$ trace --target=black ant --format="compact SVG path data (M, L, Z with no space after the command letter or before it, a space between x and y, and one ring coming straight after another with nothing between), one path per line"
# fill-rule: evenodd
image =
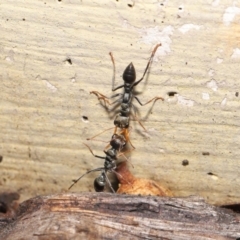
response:
M99 100L103 99L105 103L105 106L107 102L109 105L113 104L117 102L121 102L121 109L119 114L117 114L114 121L115 129L114 133L116 133L118 128L122 129L120 133L124 135L127 141L129 141L133 148L134 148L129 139L129 131L128 131L132 106L135 107L132 103L132 99L135 98L141 106L143 106L153 101L156 102L158 99L165 100L161 97L155 97L150 100L144 104L142 104L138 97L133 94L133 88L137 85L143 80L146 73L158 48L162 44L157 44L153 50L144 72L142 77L136 82L136 72L133 64L131 63L127 66L123 73L123 78L124 84L114 88L115 76L115 62L113 56L111 52L109 53L113 64L113 78L112 91L115 91L121 88L124 88L124 92L115 94L112 96L110 98L114 98L120 96L120 99L111 103L109 102L108 97L96 91L89 92L97 96ZM144 130L146 130L139 120L137 120ZM88 140L92 139L98 135L88 139Z
M76 180L73 180L73 184L67 189L70 189L83 177L88 174L92 172L98 171L102 171L100 175L94 180L94 187L96 192L102 192L107 182L112 191L112 192L116 193L115 192L107 175L107 172L113 172L116 174L118 174L115 170L117 167L116 161L118 160L117 158L118 152L119 152L125 147L126 143L126 141L123 135L120 135L114 134L111 139L110 144L111 148L106 151L104 149L104 153L107 155L105 157L101 156L95 155L89 146L85 144L88 148L92 154L94 156L98 158L105 159L104 166L105 167L101 167L94 169L88 171L82 175Z

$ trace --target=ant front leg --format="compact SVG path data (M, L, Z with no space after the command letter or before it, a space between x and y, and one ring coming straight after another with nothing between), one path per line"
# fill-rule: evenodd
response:
M92 150L87 144L83 143L89 150L92 154L94 157L98 158L105 159L105 157L97 155L94 154Z
M109 99L109 98L97 91L91 91L90 94L93 94L97 96L98 98L98 100L103 100L105 104L106 107L108 103L109 106L110 104L111 106L111 104L108 99Z
M161 46L161 42L160 44L157 44L152 52L152 53L146 67L144 72L142 78L133 84L131 87L132 88L140 83L144 78L147 71L149 67L152 62L154 56L159 46Z
M113 70L112 85L112 91L116 91L116 90L124 87L124 84L121 85L115 88L114 85L115 84L116 72L115 61L113 57L113 54L110 52L109 54L111 58L111 60L113 64Z
M154 102L154 104L157 100L162 99L160 100L164 101L164 98L160 97L155 97L143 104L144 103L141 103L140 99L138 97L134 96L134 97L138 102L141 106L144 106L152 102Z

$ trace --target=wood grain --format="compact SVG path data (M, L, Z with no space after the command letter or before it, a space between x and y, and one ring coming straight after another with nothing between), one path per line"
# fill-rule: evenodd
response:
M39 197L28 200L20 205L20 208L16 217L4 227L0 227L1 239L10 240L30 239L33 240L37 239L41 240L46 239L50 240L55 239L142 239L197 239L201 240L214 239L237 239L240 235L240 216L226 210L211 206L205 203L202 198L197 197L181 198L169 198L133 196L102 193L87 193L77 194L71 193L56 195Z

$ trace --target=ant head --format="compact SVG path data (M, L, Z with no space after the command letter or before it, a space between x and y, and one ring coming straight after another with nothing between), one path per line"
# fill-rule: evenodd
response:
M130 84L131 84L135 81L136 77L136 72L133 64L131 62L126 68L124 71L123 75L123 79L125 83Z
M112 138L110 142L110 146L111 144L112 148L119 151L120 150L125 146L126 142L126 141L123 135L119 135L115 134L112 137Z
M94 188L96 192L103 192L106 182L106 178L103 172L101 175L94 180Z

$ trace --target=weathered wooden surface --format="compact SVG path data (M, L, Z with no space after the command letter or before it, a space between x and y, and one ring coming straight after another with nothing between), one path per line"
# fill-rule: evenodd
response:
M230 211L211 206L207 204L200 197L177 198L143 197L126 195L89 193L75 194L71 193L69 194L63 194L33 198L21 204L18 214L13 220L4 227L0 228L1 239L8 240L18 240L22 239L26 240L63 239L174 239L182 239L186 240L191 239L205 240L210 239L237 239L240 235L240 215L237 215Z
M86 139L114 125L113 120L101 107L95 96L89 95L90 90L97 90L107 95L111 95L112 66L108 53L112 51L116 60L117 76L117 84L122 84L121 75L126 66L132 61L140 78L154 45L161 42L162 46L156 54L148 79L136 88L141 92L139 98L144 102L155 96L165 97L165 102L157 102L148 118L143 123L149 133L145 134L143 130L136 122L131 133L131 138L136 150L131 153L134 175L143 178L149 178L162 183L173 192L175 196L201 195L209 202L219 204L227 204L239 202L240 192L239 168L240 164L239 131L240 120L239 101L239 17L240 7L238 2L220 1L190 1L182 3L176 0L170 1L136 0L134 7L129 7L132 1L50 0L41 1L21 0L5 0L0 3L0 23L1 27L0 50L0 155L4 157L0 163L0 186L3 191L11 189L20 193L23 200L38 194L56 193L68 188L72 181L88 169L101 166L103 161L94 158L82 144ZM93 190L92 184L95 174L84 177L73 190L78 191ZM99 142L90 143L95 153L100 155L106 144ZM151 107L146 106L139 109L143 118ZM110 140L112 131L104 133L101 139ZM188 160L189 165L183 165L182 160ZM178 92L173 97L169 92Z

